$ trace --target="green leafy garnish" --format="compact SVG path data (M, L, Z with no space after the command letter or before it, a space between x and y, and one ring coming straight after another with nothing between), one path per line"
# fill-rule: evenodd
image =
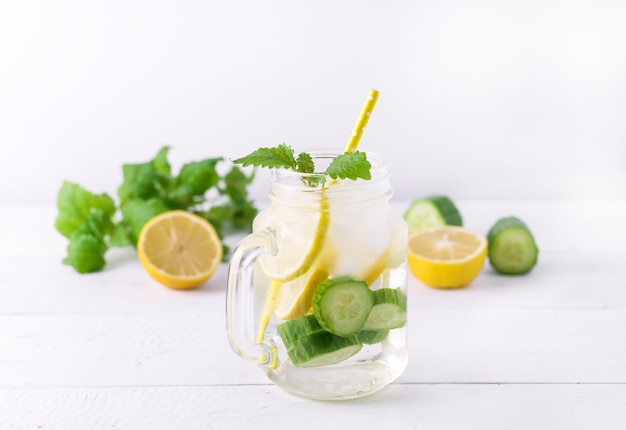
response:
M77 229L87 222L92 210L97 209L101 210L104 214L106 218L110 218L115 212L115 204L112 198L106 194L102 194L96 195L85 190L79 185L68 182L64 182L59 192L57 198L58 215L55 222L55 227L61 234L67 238Z
M231 232L250 229L257 210L249 197L247 188L254 178L254 172L248 176L237 166L233 166L222 176L218 171L218 164L224 161L221 157L191 162L183 165L178 174L173 176L167 156L169 148L164 146L151 161L143 163L122 165L123 181L118 189L119 205L108 194L93 194L77 184L65 181L62 185L57 196L58 213L55 224L56 229L69 240L66 257L63 262L73 267L78 273L87 273L102 270L106 264L105 255L110 247L136 246L139 234L144 224L153 217L166 211L180 209L192 212L205 218L212 223L221 238ZM228 248L224 245L224 261L228 258Z
M371 179L371 175L370 171L371 165L367 159L365 153L356 151L358 152L348 152L340 155L333 159L325 173L334 179L338 178L355 180L360 178L367 180Z
M315 169L314 163L310 155L305 152L303 152L298 155L296 162L296 170L301 173L310 173L308 174L314 173Z
M243 167L252 166L275 168L281 168L297 170L297 162L294 156L294 150L284 143L272 148L260 148L246 156L232 161L236 164L242 164Z
M367 180L371 179L371 165L364 152L357 151L344 153L334 158L328 167L324 172L316 172L314 163L310 154L301 151L296 158L291 147L283 143L273 148L260 148L243 157L233 160L233 163L245 166L280 168L313 175L305 178L306 182L311 186L324 185L327 176L333 179L349 179L353 180L362 179Z
M111 221L102 210L93 208L90 212L86 221L71 233L67 251L67 257L62 261L66 264L73 266L78 273L86 273L101 270L105 264L104 255L107 249L107 246L104 238L110 229Z

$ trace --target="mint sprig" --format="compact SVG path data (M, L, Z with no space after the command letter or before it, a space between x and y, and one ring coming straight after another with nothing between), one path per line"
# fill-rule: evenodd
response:
M274 148L260 148L245 156L231 161L236 164L240 164L244 167L248 166L278 168L316 175L306 178L308 186L319 186L325 184L327 176L333 179L348 179L353 180L362 179L367 180L371 179L371 165L364 152L357 151L343 153L333 159L326 170L322 172L316 172L314 162L310 154L301 151L296 158L293 149L288 145L282 143Z
M78 184L66 181L62 185L57 196L58 213L55 223L56 229L69 240L66 257L63 262L71 266L79 273L87 273L102 270L106 264L105 253L113 247L135 246L142 227L151 218L168 210L182 209L206 218L216 229L220 238L231 232L250 229L257 210L248 194L248 186L254 178L254 172L248 176L237 166L233 166L223 177L217 170L223 158L211 158L184 164L177 175L173 173L167 157L169 147L163 147L153 159L144 163L122 165L123 181L118 190L119 204L108 194L94 194ZM224 245L224 259L228 258L228 248Z

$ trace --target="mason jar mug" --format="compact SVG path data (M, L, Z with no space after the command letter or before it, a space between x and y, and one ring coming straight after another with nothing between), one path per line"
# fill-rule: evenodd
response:
M261 367L270 380L289 393L310 399L333 400L357 398L376 392L397 378L407 365L406 316L406 283L407 227L402 217L391 209L389 201L393 193L388 166L378 154L366 153L371 166L371 180L338 180L280 169L271 170L270 205L255 217L252 233L241 241L234 250L229 267L227 297L227 326L230 343L236 353ZM330 162L338 153L330 151L310 152L316 165Z

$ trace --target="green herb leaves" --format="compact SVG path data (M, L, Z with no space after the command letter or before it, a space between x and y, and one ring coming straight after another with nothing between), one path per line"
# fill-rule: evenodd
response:
M365 153L359 151L352 153L348 152L337 156L331 163L325 173L334 179L338 178L355 180L360 178L367 180L371 179L371 172L370 174L371 165L367 159Z
M106 217L110 218L115 212L115 205L113 199L106 194L102 194L96 195L85 190L77 184L65 182L60 189L57 197L58 215L55 224L56 229L64 236L69 238L72 233L88 221L91 214L92 210L100 210Z
M67 255L63 262L72 266L80 273L85 273L101 269L104 265L104 255L107 249L107 245L104 238L113 230L113 223L111 219L116 210L113 199L106 194L96 195L85 190L79 185L68 182L64 182L57 196L58 215L55 222L56 229L69 240Z
M217 170L223 158L213 158L184 164L176 176L172 174L167 155L170 148L164 147L149 162L122 165L123 181L118 190L119 207L108 194L93 194L76 183L64 182L57 196L58 215L55 224L56 229L69 240L67 255L63 262L73 267L78 273L86 273L100 270L106 265L105 254L110 247L135 246L142 227L152 217L170 210L181 209L190 211L206 218L213 224L221 238L230 231L249 230L257 211L248 195L247 186L253 181L254 173L248 176L238 167L234 165L223 177Z
M283 143L273 148L260 148L246 156L233 160L234 163L239 164L245 167L250 166L286 169L301 173L312 174L316 174L320 177L312 177L306 178L308 185L313 186L324 185L326 176L336 179L363 179L367 180L371 179L371 165L367 159L365 153L357 151L353 152L347 152L334 158L328 167L325 172L316 172L314 162L309 153L301 152L296 158L294 154L294 150L289 146Z

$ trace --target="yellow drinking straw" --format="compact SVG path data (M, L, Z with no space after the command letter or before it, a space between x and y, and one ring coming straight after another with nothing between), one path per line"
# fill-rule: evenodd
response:
M358 145L364 130L372 113L379 96L379 92L375 89L371 89L349 140L343 152L352 152L356 151ZM257 336L257 343L261 343L264 338L266 329L273 311L279 288L282 283L281 280L272 279L270 284L268 297L265 304L259 325L259 330ZM320 216L320 221L317 230L317 234L315 240L319 242L320 238L320 234L326 235L326 228L320 228L320 225L328 224L328 219ZM334 184L337 180L331 180L328 185L329 186ZM274 360L272 369L276 367L276 360ZM301 274L303 274L308 271L307 267ZM320 245L314 248L321 248ZM318 257L316 255L311 257Z
M348 143L345 148L344 152L352 152L356 151L358 145L364 129L366 126L372 113L379 96L379 92L375 89L371 89L362 110Z

